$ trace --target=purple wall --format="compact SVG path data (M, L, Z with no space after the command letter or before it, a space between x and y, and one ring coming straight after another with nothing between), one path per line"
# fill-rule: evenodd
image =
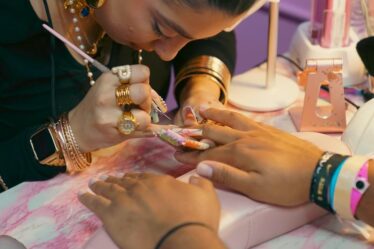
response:
M236 30L238 46L238 55L236 73L241 73L247 70L265 60L267 55L268 8L264 7L259 11L245 20L238 26ZM278 53L282 53L288 50L293 34L300 23L309 19L310 13L310 0L282 0L280 7L279 38L278 39Z
M236 29L238 52L236 74L241 73L251 68L266 59L267 53L267 44L268 10L266 6L242 22ZM299 24L309 19L311 5L310 0L282 0L280 6L280 16L278 46L278 54L287 51L294 32ZM172 90L170 88L167 102L170 109L176 108L176 106Z

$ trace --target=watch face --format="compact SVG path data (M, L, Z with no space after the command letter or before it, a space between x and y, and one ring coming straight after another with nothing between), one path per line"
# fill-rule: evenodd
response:
M46 128L41 130L35 134L31 137L32 145L33 148L36 156L37 156L37 160L41 161L47 158L52 155L56 152L56 147L53 139L51 134L50 133L49 129Z

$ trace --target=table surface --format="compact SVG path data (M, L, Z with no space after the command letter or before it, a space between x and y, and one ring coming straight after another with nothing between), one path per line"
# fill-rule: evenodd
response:
M175 161L172 155L174 151L173 148L154 138L147 139L133 139L114 148L97 153L96 158L92 167L78 175L70 175L62 174L48 181L28 183L23 183L5 192L0 195L0 234L10 235L20 240L30 249L65 248L80 248L85 244L90 235L101 226L100 221L77 201L76 194L79 190L87 188L87 183L90 178L105 174L113 174L117 172L138 171L146 171L166 173L175 176L179 176L191 170L192 166L182 165ZM327 216L311 224L306 225L291 232L257 246L256 249L285 248L289 249L306 248L373 248L357 236L347 235L343 236L343 231L335 217ZM276 112L262 113L247 113L251 118L280 128L290 132L296 131L285 109ZM293 77L288 65L283 61L278 68L283 74ZM299 105L303 102L301 97L295 105ZM361 102L357 97L356 102Z

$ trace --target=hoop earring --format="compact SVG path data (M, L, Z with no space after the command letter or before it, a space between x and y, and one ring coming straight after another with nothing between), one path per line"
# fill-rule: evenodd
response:
M97 9L103 6L106 1L107 0L85 0L86 3L90 8Z

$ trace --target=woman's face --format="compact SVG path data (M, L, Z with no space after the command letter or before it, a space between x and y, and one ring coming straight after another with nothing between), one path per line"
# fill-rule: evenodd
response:
M143 49L149 51L154 51L164 60L169 60L173 59L179 50L188 42L192 40L204 38L212 36L233 25L240 19L240 16L234 17L230 16L219 10L208 7L197 10L195 10L182 4L175 3L174 0L107 0L105 4L95 12L95 17L98 22L112 39L119 43L127 45L135 49Z

